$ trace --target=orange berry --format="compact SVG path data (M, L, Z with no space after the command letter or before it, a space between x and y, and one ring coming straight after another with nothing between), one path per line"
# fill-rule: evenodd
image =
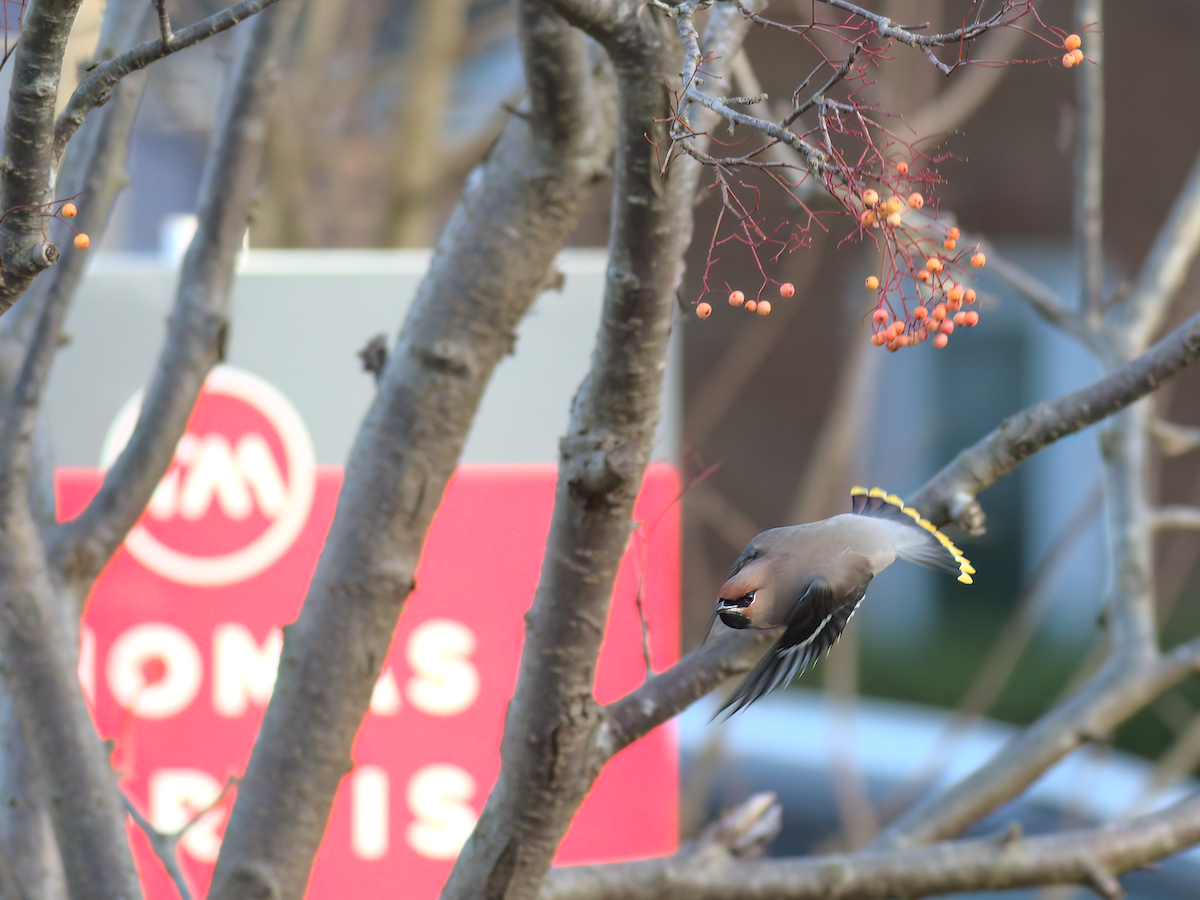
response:
M887 349L891 352L895 352L899 349L900 345L899 341L896 339L892 339L887 342Z
M1082 50L1076 48L1071 54L1075 65L1079 65L1084 61L1085 57Z
M950 310L959 310L962 305L962 300L948 299L947 305Z
M1070 68L1077 64L1076 63L1073 52L1068 52L1062 58L1062 63L1065 68Z
M899 196L892 196L887 201L886 206L889 213L899 213L903 211L905 203Z
M979 319L979 314L975 311L969 311L963 314L965 323L968 327L972 327L976 325Z
M946 347L948 341L948 337L945 333L940 333L935 335L932 342L935 347L939 349Z
M782 283L779 288L779 292L780 296L786 299L794 296L795 292L795 286L791 283ZM765 315L766 313L761 313Z
M930 272L923 269L918 272L917 277L918 280L925 283L928 283L932 281L932 276Z
M757 314L761 316L766 316L770 314L772 308L770 302L766 300L763 300L758 302L756 310Z
M874 189L867 189L862 192L861 197L863 204L869 208L873 207L879 202L879 195Z
M923 196L918 192L913 192L908 199L908 205L914 209L918 210L922 208L925 202Z
M59 212L65 218L74 218L77 214L78 211L76 206L72 202L68 202L61 205Z
M923 342L928 339L929 335L929 331L923 324L916 333L916 338L918 342Z
M896 164L896 171L900 176L904 176L908 174L909 169L909 165L906 161L901 161Z
M877 216L875 212L871 210L865 210L860 217L860 221L864 227L871 227L877 222Z
M90 243L90 239L86 233L80 233L75 236L73 243L77 249L84 249L88 247Z
M914 318L919 321L924 319L928 316L928 311L926 307L922 305L923 306L918 306L914 309L912 314Z
M926 264L926 268L930 271L935 273L941 271L944 267L940 260L936 258L929 258Z
M871 339L871 343L876 346L882 346L886 339L881 331L872 335Z
M739 290L736 290L730 293L728 303L735 308L742 305L745 301L745 297L743 292Z
M944 248L948 251L953 251L956 246L956 241L952 239L946 239L944 242Z
M981 252L976 252L971 258L970 262L971 266L977 269L982 268L986 262L986 256Z
M955 241L959 239L960 235L960 230L956 227L951 227L947 234L947 239Z
M708 318L712 313L712 306L707 302L699 302L696 307L696 314L699 318L704 319Z
M943 304L937 304L931 314L932 318L938 321L945 319L947 312L946 306Z
M897 338L904 332L904 322L897 321L892 323L887 330L892 338Z
M747 311L752 313L756 311L759 303L752 299L745 302L745 308Z
M961 311L956 313L953 317L953 321L954 325L959 326L963 326L965 322L966 318L966 313Z
M872 316L872 320L877 324L882 324L888 321L889 313L885 310L881 308L875 310Z
M964 302L968 304L974 303L976 299L976 292L972 289L966 289L964 293Z
M941 324L939 330L942 333L948 335L952 333L955 327L952 321L948 320L944 320Z
M893 228L899 227L902 222L902 216L900 212L892 212L887 215L886 219L886 223Z
M865 287L869 290L877 290L880 284L878 277L871 275L866 278L865 283Z
M1067 36L1064 41L1063 46L1067 51L1075 51L1081 47L1081 39L1079 35L1072 33Z
M958 284L954 284L947 292L948 299L952 301L960 301L964 296L964 290L962 286Z

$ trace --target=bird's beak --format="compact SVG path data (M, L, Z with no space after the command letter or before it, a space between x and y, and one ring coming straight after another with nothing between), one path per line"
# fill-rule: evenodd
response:
M735 598L718 598L717 613L741 610L747 608L753 601L755 592L752 591L741 597Z

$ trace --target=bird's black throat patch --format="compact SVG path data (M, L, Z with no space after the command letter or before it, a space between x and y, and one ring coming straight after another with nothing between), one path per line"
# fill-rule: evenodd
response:
M719 616L723 624L731 628L738 629L745 629L751 627L751 620L739 611L719 611Z

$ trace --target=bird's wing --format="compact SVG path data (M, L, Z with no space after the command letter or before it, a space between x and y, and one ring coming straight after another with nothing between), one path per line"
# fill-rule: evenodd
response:
M864 595L870 579L869 575L848 598L836 598L829 583L823 578L815 579L796 605L786 631L752 670L732 697L715 715L714 719L728 710L730 716L743 709L761 697L788 683L830 649L840 636Z
M854 487L851 491L853 515L883 519L895 526L894 545L898 558L958 576L959 581L970 584L975 570L954 543L914 508L906 506L899 497L877 488Z

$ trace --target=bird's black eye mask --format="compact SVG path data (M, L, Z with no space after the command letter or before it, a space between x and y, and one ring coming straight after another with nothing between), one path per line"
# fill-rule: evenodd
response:
M754 599L756 591L750 591L740 598L732 599L722 600L720 604L721 608L726 609L730 609L734 608L743 609L749 607Z

